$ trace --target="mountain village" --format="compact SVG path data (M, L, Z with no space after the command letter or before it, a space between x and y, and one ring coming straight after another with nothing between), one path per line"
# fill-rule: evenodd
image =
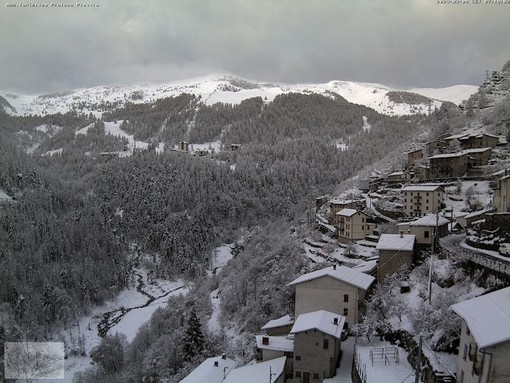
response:
M444 134L402 153L399 171L373 174L370 178L357 180L357 187L339 196L322 196L315 200L313 224L323 239L306 241L307 254L318 266L317 270L303 275L287 284L296 290L293 307L286 316L271 320L262 327L256 337L257 359L245 366L239 366L225 355L207 359L185 379L182 383L219 382L350 382L363 383L377 380L367 380L367 368L375 370L382 382L385 372L400 365L405 354L412 370L409 376L417 382L503 382L510 378L510 368L507 362L510 355L510 286L454 304L450 308L461 320L460 342L457 346L458 354L447 363L434 363L434 353L416 355L416 351L425 347L413 340L415 350L401 349L405 337L381 344L377 342L369 347L369 360L362 361L356 349L360 336L356 326L366 317L366 307L375 287L402 270L410 270L423 260L423 254L430 258L430 279L434 268L433 259L441 248L448 248L452 241L469 253L469 262L476 268L510 282L510 154L507 137L486 133L482 127L455 134ZM484 106L478 101L474 108L487 108L486 92L497 95L498 84L509 77L507 72L495 72L479 90L484 93ZM400 295L410 294L410 282L404 277L400 282ZM394 233L381 233L380 226L392 223L396 229ZM332 241L339 245L339 251L330 249ZM473 108L471 99L462 106ZM343 369L343 378L336 376Z
M446 129L412 141L404 152L393 155L386 170L374 169L352 178L349 184L334 195L320 196L308 203L307 220L299 222L313 233L303 241L303 248L313 269L288 282L285 287L294 291L286 316L273 318L263 325L253 341L255 359L244 365L223 354L208 358L180 382L187 383L246 383L268 381L272 383L293 383L390 382L415 380L430 383L448 383L503 382L510 378L510 308L510 277L510 149L507 135L487 131L480 121L455 132ZM488 290L474 288L461 296L467 298L446 308L460 319L459 342L450 345L449 352L436 352L418 336L409 332L402 317L404 310L401 305L415 308L436 298L432 290L444 287L437 280L451 249L463 251L467 267L503 282ZM221 141L197 144L182 141L170 148L161 143L139 141L122 129L122 121L105 121L104 133L125 139L124 151L98 152L97 163L104 164L145 150L157 153L169 151L217 160L213 154L241 152L243 144L234 143L223 145ZM460 105L463 113L475 115L503 101L508 94L509 73L503 70L494 72L474 95ZM370 302L381 298L380 291L393 298L391 312L398 321L394 328L381 328L368 322ZM45 108L54 100L57 109L69 104L55 96L37 100L16 99L16 108L7 103L12 111L19 109L28 114L32 108ZM236 97L265 96L283 91L272 88L248 89L235 89ZM410 276L412 270L428 267L426 291L420 291ZM85 136L97 126L93 123L73 131L73 137ZM409 106L401 113L424 113L427 107L423 103L420 108ZM429 112L432 106L448 114L447 105L428 100ZM317 92L327 93L331 87L338 90L347 85L336 82ZM0 203L15 203L9 195L0 190ZM220 92L212 92L208 83L209 99L218 98L219 93L228 91L223 83ZM42 153L42 157L62 154L62 148ZM36 131L47 134L51 127L41 125ZM367 117L363 117L363 130L371 129ZM399 104L379 106L386 112ZM380 97L378 88L370 94ZM217 299L221 290L210 296ZM169 89L153 91L163 94ZM91 107L82 102L81 109ZM337 148L344 151L343 142Z

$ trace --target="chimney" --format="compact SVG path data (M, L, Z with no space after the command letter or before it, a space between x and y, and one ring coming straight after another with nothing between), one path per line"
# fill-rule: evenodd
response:
M226 354L222 354L221 358L224 360L226 360Z
M403 238L403 230L401 230L400 233L400 238Z
M267 336L263 336L262 339L262 344L265 345L269 345L269 337Z
M338 326L338 317L335 317L333 320L333 324Z
M216 361L218 360L214 361L214 367L218 367L219 365L218 361Z
M336 270L336 264L333 265L333 270Z

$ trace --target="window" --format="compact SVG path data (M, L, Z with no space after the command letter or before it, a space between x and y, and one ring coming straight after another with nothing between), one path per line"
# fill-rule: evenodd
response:
M329 347L329 340L327 339L323 339L323 349L328 349Z
M430 207L426 206L426 210L429 210L429 208Z
M361 230L364 230L364 225L362 225L361 228Z
M313 379L318 380L319 378L319 373L313 373Z
M427 191L426 196L429 196L429 193Z
M348 294L344 294L344 302L349 302L349 295Z
M468 346L466 343L464 346L463 356L463 360L466 360L467 355L468 351Z
M426 231L424 231L424 238L429 238L430 234L428 230Z
M295 377L297 378L301 378L301 371L295 371Z
M464 372L465 371L461 370L460 379L460 383L464 383Z
M344 308L343 310L343 314L344 316L348 316L348 308Z
M295 357L296 361L300 361L301 360L301 356L300 355L296 355Z

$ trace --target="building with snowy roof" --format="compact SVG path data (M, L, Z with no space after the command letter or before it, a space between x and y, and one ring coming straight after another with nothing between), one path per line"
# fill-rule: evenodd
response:
M402 187L401 191L403 195L404 203L404 212L407 216L414 217L420 217L427 214L434 213L440 210L443 202L444 189L439 185L413 184Z
M351 243L354 241L364 239L367 235L371 235L377 224L369 222L370 217L362 211L356 209L346 208L336 213L337 218L336 220L338 227L338 240L345 243Z
M382 234L376 247L379 253L379 257L377 275L377 281L381 282L389 275L393 274L403 266L407 265L411 266L414 256L416 237L414 234L403 234L401 231L401 234Z
M452 305L452 310L460 316L462 320L459 353L457 360L457 381L467 383L493 383L510 381L510 365L508 361L510 357L510 287L503 289L462 302Z
M500 137L486 133L464 133L450 136L445 138L444 141L448 143L453 141L458 140L461 145L463 149L487 148L496 147L500 141Z
M251 363L241 367L231 370L223 381L223 383L258 383L262 382L277 383L284 383L286 378L284 370L286 361L286 357L279 358L264 362L256 363Z
M294 344L294 336L288 334L283 336L256 335L257 355L257 360L267 361L283 357L287 357L285 367L285 376L292 376L293 366Z
M344 209L356 209L363 202L359 200L347 199L334 199L329 202L330 206L330 224L337 225L339 217L337 215L338 212Z
M431 246L433 245L435 235L437 232L437 240L447 235L448 235L448 226L450 221L444 217L433 214L428 214L414 221L397 224L398 230L408 234L412 234L416 236L416 245Z
M228 358L227 359L224 355L215 357L209 358L204 361L187 376L179 383L218 383L223 382L225 378L235 365L234 361Z
M294 381L311 382L321 382L324 378L328 378L334 376L339 359L341 348L341 335L344 325L345 319L342 315L332 312L324 310L320 310L299 315L291 331L294 336Z
M303 314L320 310L326 310L340 313L346 318L347 326L350 326L360 321L365 311L365 301L366 293L372 285L375 280L373 276L368 275L357 270L343 266L333 266L302 275L287 285L296 287L295 302L295 317L297 318Z
M417 148L407 152L407 157L406 168L409 168L415 165L416 162L423 158L423 149L421 148Z
M287 314L280 318L272 320L265 324L261 329L267 332L265 334L272 336L284 335L288 335L294 323L294 319L291 315Z
M453 177L460 177L464 175L467 171L468 167L468 155L464 152L460 152L456 153L450 153L440 154L429 157L429 162L430 166L429 175L431 179L443 179Z

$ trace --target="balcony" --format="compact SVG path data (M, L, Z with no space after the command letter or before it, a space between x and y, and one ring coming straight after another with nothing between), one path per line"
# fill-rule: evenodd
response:
M476 357L476 356L478 349L476 342L470 342L469 347L469 351L468 356L470 361L473 361Z
M475 375L480 376L483 374L484 360L484 354L480 355L479 353L475 353L475 356L473 364L473 371Z

